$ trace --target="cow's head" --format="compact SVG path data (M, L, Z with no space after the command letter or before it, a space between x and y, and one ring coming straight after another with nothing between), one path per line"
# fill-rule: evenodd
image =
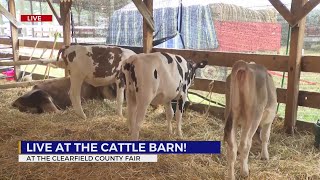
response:
M207 60L203 60L203 61L196 63L195 63L192 61L188 61L188 70L190 74L189 73L190 79L190 81L193 81L195 77L196 71L196 70L200 68L204 68L207 64L208 62Z
M115 83L102 87L100 87L99 90L103 99L115 100L116 98L117 92L117 88Z
M29 105L26 101L24 97L22 97L24 96L20 97L17 99L12 103L12 107L16 108L17 109L21 112L37 113L40 113L39 110L40 112L40 109L36 107L33 107L29 106Z

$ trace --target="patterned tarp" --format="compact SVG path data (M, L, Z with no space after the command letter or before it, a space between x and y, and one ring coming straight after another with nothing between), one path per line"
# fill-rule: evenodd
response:
M218 47L218 44L211 14L211 8L207 5L200 5L182 6L182 10L180 14L180 5L178 0L162 1L155 0L154 3L154 12L153 12L155 24L154 40L156 40L177 34L174 38L159 45L156 47L176 48L199 49L214 49ZM143 32L142 23L143 19L141 15L134 5L133 3L132 3L117 11L111 16L106 39L107 44L138 46L142 46L143 38ZM179 33L180 25L181 23L181 33Z

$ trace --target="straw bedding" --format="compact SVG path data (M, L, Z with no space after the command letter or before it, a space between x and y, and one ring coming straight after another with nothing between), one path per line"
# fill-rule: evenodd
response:
M13 100L29 89L26 88L13 89L0 91L0 179L223 179L226 172L226 161L224 147L222 147L222 155L159 155L157 163L17 163L18 154L17 145L18 140L125 140L129 138L125 119L118 118L115 112L115 102L90 101L84 104L84 110L88 117L88 120L82 120L75 115L72 109L58 114L46 114L38 115L22 113L10 107ZM274 124L271 137L271 143L269 147L270 161L260 161L260 146L255 142L249 158L250 174L250 179L320 179L320 152L313 147L314 135L302 131L293 137L286 136L281 130L282 122L278 120ZM221 120L215 118L210 115L202 114L192 111L187 111L184 115L183 131L185 140L222 140L223 125ZM178 140L177 136L173 135L169 137L165 120L165 115L161 109L154 110L150 108L140 135L143 140ZM239 166L237 165L237 176L239 177Z

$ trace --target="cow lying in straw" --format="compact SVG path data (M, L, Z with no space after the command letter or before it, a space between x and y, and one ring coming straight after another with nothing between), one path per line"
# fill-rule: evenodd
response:
M153 53L149 54L141 54L135 55L124 61L122 68L125 75L126 83L126 98L128 109L128 115L129 129L131 132L131 140L139 140L139 132L146 113L147 107L151 104L153 105L164 104L165 107L169 133L172 133L171 119L173 118L174 114L171 105L171 100L178 100L176 107L177 110L176 115L178 136L182 136L181 126L182 124L182 116L184 105L186 101L188 88L190 87L195 75L196 69L205 67L208 61L203 61L200 63L194 63L190 61L186 61L183 57L176 55L165 53Z
M226 122L224 130L224 138L227 143L228 176L232 179L235 179L234 168L237 154L236 133L237 126L241 126L241 138L238 152L240 153L241 173L244 176L249 176L248 159L249 152L252 144L252 139L259 126L261 127L260 136L262 143L261 159L269 159L269 155L267 147L270 135L271 126L276 114L277 99L275 86L271 75L269 75L266 68L260 65L254 64L249 64L241 60L236 62L233 66L231 74L227 79L227 85L230 92L226 93L226 103L227 101L226 110Z
M42 83L34 86L31 91L30 91L18 98L13 102L12 106L19 109L19 111L24 112L36 113L57 112L65 109L72 104L69 98L68 92L70 88L70 78L62 78L55 81L47 82ZM116 92L115 85L112 85L104 87L94 87L84 82L81 87L81 97L83 100L96 99L109 99L111 100L116 98Z
M81 117L85 119L86 117L81 106L80 92L81 86L84 81L96 87L99 86L105 86L116 82L117 88L117 111L118 115L122 116L122 105L124 97L124 85L125 85L123 73L121 73L121 62L126 59L135 54L133 51L119 47L98 45L90 45L86 46L78 45L74 45L70 46L66 46L59 51L58 58L62 52L62 57L69 71L70 75L71 86L70 91L70 97L71 101L76 113Z

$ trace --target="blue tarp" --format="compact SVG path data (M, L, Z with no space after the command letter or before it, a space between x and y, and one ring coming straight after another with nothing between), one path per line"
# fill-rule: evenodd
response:
M180 4L176 1L168 1L169 4L164 5L159 2L154 4L154 12L153 12L155 24L154 40L156 40L177 34L175 37L157 46L157 47L170 48L203 49L214 49L218 47L218 43L214 27L211 10L209 5L200 5L182 6L182 12L180 12ZM114 12L110 19L106 40L106 44L137 46L142 46L143 38L143 32L142 23L143 19L139 11L135 7L133 3L130 4L121 9Z

